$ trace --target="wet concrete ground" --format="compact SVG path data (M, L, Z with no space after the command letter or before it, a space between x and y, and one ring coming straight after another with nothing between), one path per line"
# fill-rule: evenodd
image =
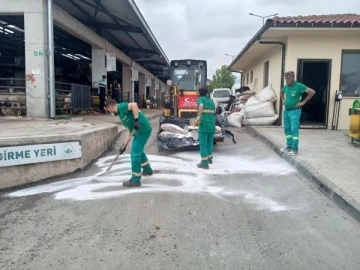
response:
M158 154L155 141L155 131L147 149L154 169L160 169L159 174L143 179L143 186L138 189L122 189L121 182L128 179L130 171L129 155L122 156L108 175L103 173L113 158L114 150L85 171L51 182L5 194L0 199L0 269L355 269L360 269L360 225L320 192L263 144L241 131L236 133L237 145L233 145L231 141L216 146L213 165L209 171L197 170L198 152L192 151ZM118 148L122 144L123 136L114 147ZM157 120L152 123L156 131Z

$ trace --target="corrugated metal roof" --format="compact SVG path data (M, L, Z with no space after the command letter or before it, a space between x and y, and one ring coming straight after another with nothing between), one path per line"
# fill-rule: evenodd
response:
M92 29L119 49L136 61L136 59L152 58L157 55L162 57L155 60L138 62L155 75L163 75L163 69L170 66L170 62L146 22L138 8L133 0L102 0L98 1L84 0L54 0L54 3L77 19L85 25Z

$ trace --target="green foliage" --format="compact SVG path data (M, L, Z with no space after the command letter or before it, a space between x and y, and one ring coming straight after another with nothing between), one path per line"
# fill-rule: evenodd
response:
M227 88L231 89L231 87L235 84L236 78L236 76L232 74L233 73L229 70L227 65L222 65L221 68L216 70L215 74L214 74L210 85L210 89L211 91L216 88Z

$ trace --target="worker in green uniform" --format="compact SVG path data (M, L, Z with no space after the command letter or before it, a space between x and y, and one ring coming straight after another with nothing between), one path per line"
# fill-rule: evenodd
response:
M283 113L284 128L286 139L287 147L281 148L281 152L287 153L288 155L293 156L298 153L299 137L300 119L302 111L302 107L314 96L315 92L314 90L296 81L294 72L290 71L285 73L284 75L286 83L281 92L281 100L285 107ZM308 93L306 97L302 102L302 97L304 93Z
M151 176L153 172L148 159L144 151L145 146L147 142L151 135L152 129L150 123L144 113L139 110L137 103L131 103L123 102L118 104L115 100L111 99L107 101L107 107L110 112L118 115L122 123L129 131L127 139L131 136L132 131L135 130L134 136L132 143L131 154L132 176L130 180L123 183L123 187L137 187L141 186L141 176ZM121 152L125 151L126 146L122 145L119 151Z
M198 91L199 95L198 102L198 108L197 117L195 121L195 125L200 127L198 129L200 148L201 162L196 166L203 169L209 169L209 164L213 164L213 140L216 128L215 126L216 122L215 113L215 106L214 101L207 97L208 91L208 87L201 87Z

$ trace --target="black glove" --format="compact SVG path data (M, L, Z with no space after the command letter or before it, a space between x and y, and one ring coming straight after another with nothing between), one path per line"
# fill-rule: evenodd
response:
M138 131L140 127L140 123L139 123L138 119L135 119L134 129L137 131Z
M119 152L120 154L124 153L126 149L126 145L124 144L120 147Z

